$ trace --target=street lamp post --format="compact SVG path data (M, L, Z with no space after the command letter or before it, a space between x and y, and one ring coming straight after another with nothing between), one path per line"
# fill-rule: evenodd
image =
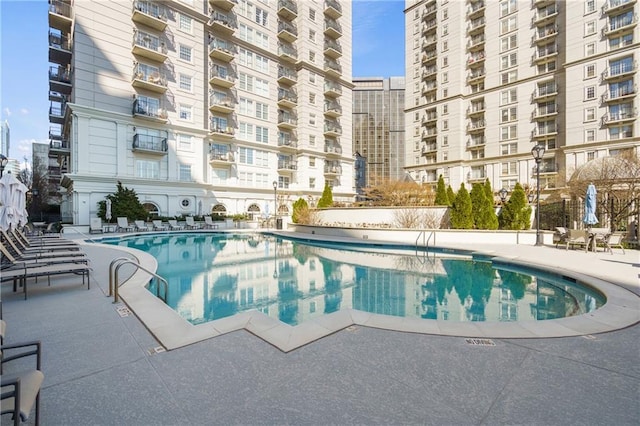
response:
M4 170L8 163L8 158L2 154L0 154L0 177L4 176L3 175Z
M501 206L504 206L505 203L507 198L508 192L506 188L502 188L499 192L499 194L501 202Z
M274 180L272 184L273 185L274 193L274 222L277 222L277 192L278 182ZM276 223L274 223L274 228L276 225Z
M545 151L545 147L541 144L537 144L532 148L531 152L534 159L536 163L536 241L535 246L543 246L542 235L540 229L540 165Z

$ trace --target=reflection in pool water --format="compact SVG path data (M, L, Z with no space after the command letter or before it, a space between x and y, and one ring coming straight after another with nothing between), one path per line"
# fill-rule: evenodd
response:
M261 235L201 234L138 236L110 242L147 251L158 259L158 273L169 282L168 304L184 318L194 324L215 320L253 309L292 325L329 313L349 308L385 315L454 321L513 321L553 319L590 312L601 306L603 301L600 295L561 277L524 274L513 268L468 258L420 253L410 250L386 250L331 244L320 245Z

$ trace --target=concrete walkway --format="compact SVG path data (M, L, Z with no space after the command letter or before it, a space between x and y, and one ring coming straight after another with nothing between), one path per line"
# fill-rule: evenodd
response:
M92 245L85 248L94 269L90 291L77 278L55 279L50 288L43 283L32 285L26 301L9 286L2 286L3 317L8 323L8 343L39 338L43 342L45 383L42 393L42 425L315 424L440 424L459 425L494 424L525 424L636 425L640 419L640 326L636 324L621 330L576 337L524 339L491 339L492 345L479 345L462 337L407 333L354 325L286 353L242 329L163 353L161 345L124 303L114 305L107 294L109 260L123 255L114 248ZM555 268L569 269L612 282L628 290L628 309L635 311L640 321L639 286L640 258L637 251L627 251L627 255L568 251L547 247L513 246L483 246L484 251ZM2 424L9 424L8 416L2 416Z

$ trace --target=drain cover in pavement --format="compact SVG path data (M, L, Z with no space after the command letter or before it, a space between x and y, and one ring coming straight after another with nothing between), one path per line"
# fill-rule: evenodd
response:
M464 341L469 345L490 346L495 346L495 342L493 340L489 339L468 338Z

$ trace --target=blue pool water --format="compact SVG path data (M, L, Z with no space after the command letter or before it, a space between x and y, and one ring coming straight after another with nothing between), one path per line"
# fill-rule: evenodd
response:
M554 319L591 312L603 304L603 296L568 279L542 274L533 275L508 265L499 265L464 257L403 250L304 242L263 235L203 234L166 234L129 237L104 242L139 249L153 255L158 261L158 273L170 283L166 303L184 318L195 325L255 309L293 326L315 317L348 308L384 315L453 321L513 321ZM155 292L155 283L150 283L150 290Z

